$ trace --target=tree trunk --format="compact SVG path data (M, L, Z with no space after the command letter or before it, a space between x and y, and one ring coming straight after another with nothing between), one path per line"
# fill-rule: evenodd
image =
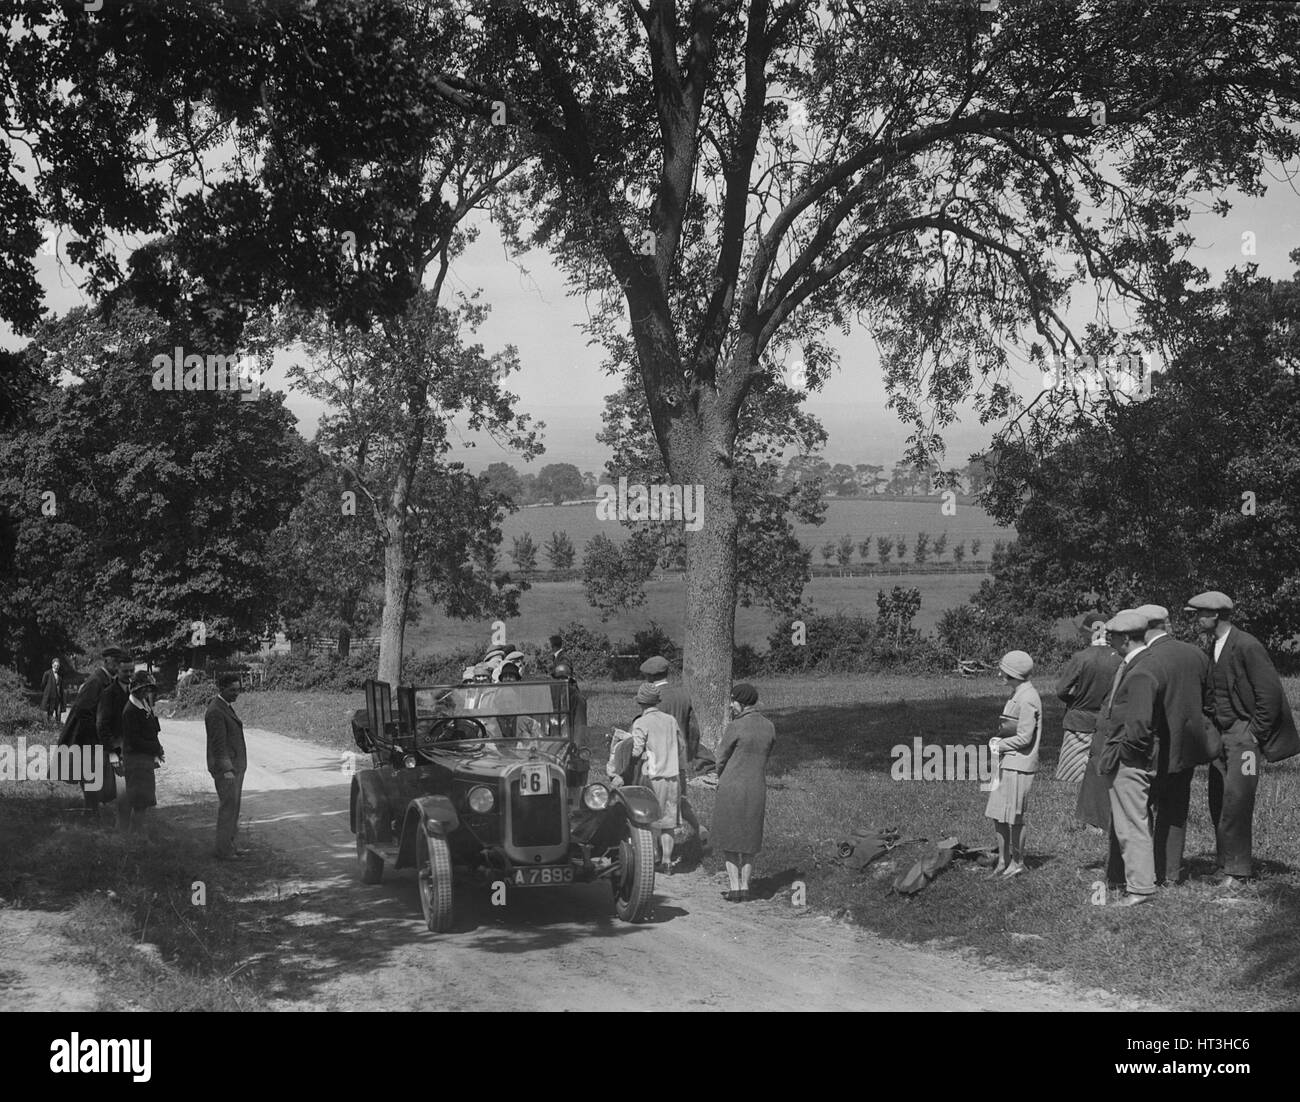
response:
M389 517L389 538L385 547L384 600L380 634L380 648L377 677L395 688L400 682L407 605L408 601L405 537L404 526Z
M701 404L697 425L672 434L673 469L675 482L696 482L704 486L704 526L697 532L686 532L686 595L684 680L699 719L702 742L715 751L726 723L731 687L737 581L736 551L737 521L734 507L731 462L735 429L726 423L726 415L715 395Z

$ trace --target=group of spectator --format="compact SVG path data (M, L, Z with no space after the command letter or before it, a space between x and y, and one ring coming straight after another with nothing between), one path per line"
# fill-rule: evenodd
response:
M96 822L103 822L102 807L115 803L117 826L123 833L135 833L143 827L148 809L157 805L155 772L166 762L156 710L157 684L151 673L142 669L131 674L123 649L111 646L102 650L100 666L80 685L60 732L60 746L102 746L109 769L97 791L82 780L84 812ZM213 778L219 802L215 855L221 860L243 855L234 846L247 757L242 722L231 707L239 695L239 675L229 672L218 677L218 691L205 712L208 769ZM42 680L42 705L51 719L62 718L65 688L59 659L55 658Z
M1300 737L1278 673L1260 640L1233 624L1234 602L1224 593L1209 590L1190 599L1184 609L1204 643L1203 648L1170 635L1168 609L1151 603L1120 611L1108 621L1095 612L1084 617L1082 629L1092 641L1069 660L1057 683L1057 694L1067 707L1056 779L1080 785L1076 814L1082 821L1109 833L1107 880L1112 905L1130 907L1151 901L1160 886L1185 883L1184 854L1193 778L1198 766L1208 765L1208 810L1216 838L1216 883L1235 888L1253 878L1252 831L1255 797L1263 764L1300 754ZM1026 798L1036 770L1042 723L1041 701L1029 678L1033 660L1015 650L1001 659L1000 672L1017 687L1003 712L999 734L991 742L1000 764L986 812L998 828L999 856L995 876L1014 876L1024 871L1022 846Z
M129 674L122 650L112 646L101 651L101 664L81 685L60 731L60 746L103 746L109 768L98 791L82 782L85 813L98 821L102 819L101 807L116 802L118 829L131 833L142 825L146 811L157 804L154 772L166 759L159 737L160 725L154 710L157 684L146 669ZM42 681L42 701L48 715L56 719L62 715L64 685L57 658ZM119 795L117 779L123 779Z
M612 784L640 783L652 788L661 816L653 825L659 857L658 871L672 875L675 840L685 827L700 838L700 824L684 794L688 776L715 776L717 788L709 839L714 851L723 853L730 887L722 896L729 902L748 902L754 856L761 850L766 803L766 768L775 742L775 726L757 711L758 693L748 682L735 685L731 693L730 718L715 758L701 742L698 722L688 693L670 677L670 664L661 656L653 656L639 667L645 679L634 697L639 710L628 737L612 740L606 771Z

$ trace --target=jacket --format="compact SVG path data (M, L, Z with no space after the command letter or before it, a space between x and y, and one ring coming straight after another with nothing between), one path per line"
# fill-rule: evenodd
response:
M118 679L113 679L100 695L96 710L96 726L98 741L111 750L120 750L122 738L122 717L129 695L127 690Z
M1119 682L1108 707L1103 712L1098 732L1105 736L1105 744L1096 769L1102 776L1113 772L1122 764L1154 772L1157 765L1157 745L1153 728L1157 694L1157 681L1153 672L1142 667L1140 653L1123 666Z
M1239 718L1249 721L1249 731L1258 743L1267 762L1279 761L1300 753L1300 736L1278 674L1263 644L1253 636L1233 626L1229 632L1216 667L1226 676L1230 704ZM1220 744L1216 738L1216 754ZM1213 661L1212 648L1208 657Z
M56 676L52 669L48 669L44 672L41 684L41 705L44 710L62 710L65 705L65 685L62 673Z
M1030 773L1037 772L1042 722L1042 705L1037 689L1028 681L1020 683L1003 709L1001 730L1014 727L1013 733L1001 737L998 750L1000 767Z
M1062 726L1068 731L1091 733L1096 730L1097 722L1121 658L1111 646L1087 646L1073 655L1062 670L1057 683L1056 694L1067 707Z
M59 741L59 745L95 745L98 741L96 718L99 700L105 689L113 679L104 668L100 666L81 686L66 717Z
M659 684L660 698L659 709L673 716L686 742L689 756L694 757L693 748L697 747L700 735L698 722L695 716L690 698L683 686L667 682Z
M163 756L163 748L159 740L160 724L157 716L131 703L128 696L128 703L122 715L122 752L124 757L134 754L142 754L158 757Z
M680 729L671 715L653 706L648 706L632 725L633 744L632 755L637 758L647 753L652 760L652 765L643 772L646 778L678 778L685 764L682 758L685 749Z
M243 773L247 767L247 756L243 725L230 704L219 694L210 701L204 717L207 737L207 764L209 772L215 776L226 772Z
M1208 658L1198 647L1164 634L1150 641L1134 660L1134 664L1151 673L1157 683L1152 717L1153 733L1157 743L1157 773L1161 775L1180 772L1210 761L1216 756L1215 745L1217 738L1209 718L1213 708L1213 688Z

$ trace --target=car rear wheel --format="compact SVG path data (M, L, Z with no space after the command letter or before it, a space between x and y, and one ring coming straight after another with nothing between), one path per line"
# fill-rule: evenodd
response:
M364 811L365 807L364 800L359 800L357 810L356 847L361 880L363 884L372 885L382 883L384 860L367 848Z
M648 909L653 898L655 871L655 841L651 830L628 820L619 848L620 869L613 881L616 915L626 922L638 922Z
M449 850L446 840L440 837L431 837L421 825L417 837L417 861L419 889L422 909L428 929L433 932L445 932L451 928L453 917L453 891L452 870Z

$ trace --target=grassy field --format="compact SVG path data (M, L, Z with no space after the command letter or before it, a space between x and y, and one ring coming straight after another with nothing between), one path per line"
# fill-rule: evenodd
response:
M1203 767L1195 784L1187 850L1191 879L1185 886L1163 890L1156 904L1129 910L1093 906L1094 885L1104 878L1105 841L1100 832L1077 828L1072 817L1078 790L1053 780L1063 709L1044 691L1047 722L1040 768L1030 798L1026 839L1030 874L1008 882L990 881L972 865L959 861L915 898L891 893L892 880L925 852L923 845L903 847L858 873L847 870L835 857L835 844L857 827L898 825L906 837L958 837L966 845L989 845L995 840L978 782L900 781L890 778L891 747L920 738L926 743L951 744L986 740L1006 693L993 679L870 677L849 680L759 679L760 707L776 724L779 739L770 768L765 847L757 860L755 890L766 897L788 893L794 881L806 883L808 905L904 941L969 949L994 962L1058 973L1087 988L1102 988L1179 1009L1300 1009L1300 873L1295 864L1295 840L1300 831L1300 766L1294 761L1266 767L1260 784L1255 822L1255 853L1262 874L1255 885L1233 895L1202 880L1214 864ZM352 748L345 717L360 699L344 694L249 693L239 703L247 722L345 749ZM586 687L595 742L632 716L631 687L607 682ZM712 813L712 794L692 787L692 798L706 827ZM1300 704L1300 681L1287 679L1291 703ZM710 854L705 867L717 871L720 859ZM1050 687L1050 672L1037 679Z
M588 604L580 581L538 582L520 598L520 615L507 623L510 639L543 642L555 629L576 619L591 628L607 633L613 640L628 639L654 619L680 644L684 640L685 592L683 575L671 575L647 583L647 599L642 606L602 622L598 612ZM877 615L876 594L882 589L887 591L895 585L918 587L922 595L922 604L914 625L923 632L931 631L944 609L967 602L986 575L968 573L813 578L803 594L819 613L850 612ZM406 651L447 653L465 646L486 645L491 635L490 622L454 620L426 606L418 623L407 626ZM779 620L761 608L737 608L735 642L766 650L768 637Z
M926 531L934 538L946 531L949 537L948 562L953 544L979 538L983 541L979 558L988 561L994 539L1014 539L1014 529L997 526L983 509L973 505L957 505L955 516L943 516L941 497L922 502L861 499L828 499L824 523L820 526L797 524L794 532L802 544L814 550L814 561L822 561L816 550L829 540L837 540L846 533L852 537L855 544L870 536L872 543L870 562L878 561L875 538L884 535L906 538L910 548L918 531ZM627 538L628 530L616 521L598 520L594 504L526 507L507 517L503 523L503 561L508 561L513 538L527 532L540 548L554 531L567 532L580 556L589 538L600 532L619 542ZM547 565L543 555L539 565ZM855 548L853 562L859 557Z

